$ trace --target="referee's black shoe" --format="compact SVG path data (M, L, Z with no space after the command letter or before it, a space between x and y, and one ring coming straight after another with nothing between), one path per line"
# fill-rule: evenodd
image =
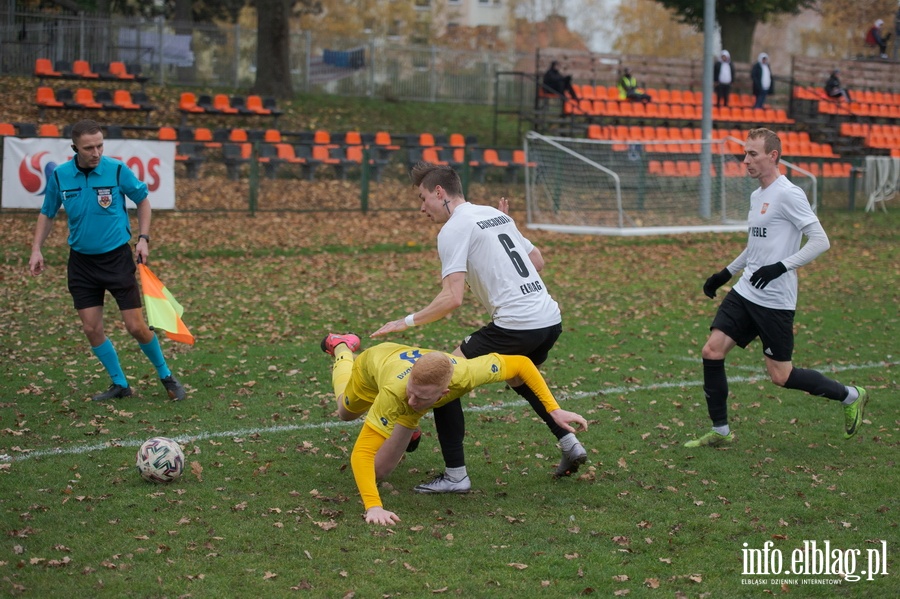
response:
M159 379L166 390L168 395L171 400L178 401L185 399L186 395L186 391L184 387L171 373L169 376Z
M129 397L133 395L133 389L129 386L122 386L114 383L105 391L97 394L92 397L92 401L108 401L114 399Z

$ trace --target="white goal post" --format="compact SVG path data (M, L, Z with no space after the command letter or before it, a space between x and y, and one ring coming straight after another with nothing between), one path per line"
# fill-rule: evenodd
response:
M628 236L712 232L746 231L750 195L759 184L748 177L743 163L743 141L730 137L717 140L667 140L635 142L627 140L615 141L546 136L532 131L527 134L525 141L527 226L531 228L583 234ZM781 161L782 171L789 173L795 184L804 188L815 210L816 179L812 174L785 161ZM701 158L704 145L709 147L708 189L709 201L704 205L701 189Z

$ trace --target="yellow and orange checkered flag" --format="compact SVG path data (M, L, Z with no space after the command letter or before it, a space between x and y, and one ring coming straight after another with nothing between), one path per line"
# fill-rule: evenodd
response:
M163 330L167 337L175 341L193 345L194 338L181 319L184 309L175 299L165 286L148 267L139 262L138 266L141 278L142 292L149 325L158 330Z

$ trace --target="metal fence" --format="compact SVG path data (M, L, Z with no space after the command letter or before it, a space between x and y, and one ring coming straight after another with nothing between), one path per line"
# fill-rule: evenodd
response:
M7 12L0 14L0 75L31 75L38 57L58 61L88 60L93 66L118 61L137 66L155 84L247 89L254 84L256 65L256 31L236 25L182 24L169 21ZM441 47L405 45L386 39L366 39L338 38L312 31L298 31L291 34L290 62L294 91L391 98L406 100L492 104L497 92L494 83L496 73L506 71L534 72L534 57L523 53L455 50Z

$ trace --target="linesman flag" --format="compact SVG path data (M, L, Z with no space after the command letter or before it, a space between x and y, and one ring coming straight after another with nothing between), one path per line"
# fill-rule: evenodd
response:
M138 266L141 278L142 292L149 325L155 329L162 330L166 333L167 337L175 341L194 345L194 338L181 319L184 309L175 299L165 286L148 267L139 262Z

